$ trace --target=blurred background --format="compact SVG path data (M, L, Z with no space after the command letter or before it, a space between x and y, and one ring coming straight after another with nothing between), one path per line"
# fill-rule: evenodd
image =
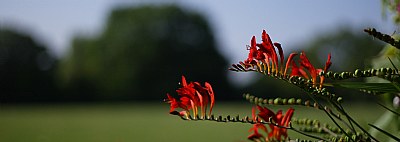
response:
M248 1L244 2L226 1L174 0L170 1L110 0L88 1L52 1L48 0L36 1L24 0L20 1L2 0L0 4L0 141L116 141L120 142L131 141L223 141L245 141L250 127L242 124L232 125L196 122L188 123L168 114L169 105L162 103L166 93L175 94L181 75L185 75L189 81L210 82L216 94L216 113L236 115L250 115L252 105L241 99L243 93L250 93L257 96L278 97L300 97L301 91L283 82L262 77L256 74L231 72L227 70L231 64L247 59L248 52L246 48L254 34L260 40L262 30L266 29L274 42L281 42L286 56L292 52L305 51L314 65L322 68L329 52L332 53L332 71L351 71L355 69L371 68L371 62L384 47L383 43L368 36L362 29L372 27L386 33L394 33L398 28L394 23L390 14L382 6L380 1L343 1L322 2L309 0L297 2ZM367 95L350 95L346 98L359 103L374 99ZM375 112L363 110L356 117L363 118ZM310 112L302 116L314 115L318 112ZM374 121L377 116L364 120ZM358 113L361 109L352 107Z

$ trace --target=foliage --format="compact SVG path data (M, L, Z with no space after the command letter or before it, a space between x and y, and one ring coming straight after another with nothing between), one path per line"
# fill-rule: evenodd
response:
M55 58L48 53L46 47L37 43L27 34L19 31L14 28L0 28L0 85L2 89L0 89L1 101L13 102L14 101L27 101L44 100L48 97L53 95L56 90L56 86L54 84L54 79L53 74L55 66Z
M218 92L223 92L227 95L232 93L224 71L227 65L226 61L216 50L215 40L208 24L204 17L194 12L179 8L175 6L142 6L144 7L126 8L115 9L109 16L104 30L101 34L94 38L80 37L76 37L72 44L72 50L69 54L62 62L59 69L60 77L66 90L73 90L67 94L77 94L94 98L107 99L121 99L125 100L134 99L159 99L166 88L172 88L176 86L175 82L177 77L183 74L187 74L196 79L201 80L208 80L220 84L216 90Z

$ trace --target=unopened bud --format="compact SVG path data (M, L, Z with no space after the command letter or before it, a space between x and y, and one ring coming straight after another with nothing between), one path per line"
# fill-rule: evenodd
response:
M395 96L393 99L393 107L396 109L398 109L400 105L400 97L399 96Z

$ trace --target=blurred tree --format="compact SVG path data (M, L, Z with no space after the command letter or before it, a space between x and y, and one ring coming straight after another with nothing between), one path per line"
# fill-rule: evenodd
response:
M333 62L331 70L338 71L351 71L356 69L360 69L371 68L370 62L380 51L383 47L383 43L378 40L375 40L370 36L364 32L361 28L357 31L352 30L348 27L339 27L333 32L326 34L318 36L318 38L303 46L300 46L301 48L306 50L307 55L312 62L318 67L323 67L327 59L327 56L330 52L332 55L332 62Z
M0 95L0 101L4 102L23 101L29 101L46 100L50 98L56 90L55 88L53 75L55 59L50 55L47 52L46 48L38 44L28 35L10 29L0 28Z
M215 42L210 28L206 20L200 15L196 13L187 11L174 6L146 6L142 7L115 9L109 17L104 30L99 36L94 38L76 37L72 44L72 49L70 53L61 64L60 71L63 84L72 93L76 93L86 96L99 97L103 99L153 99L162 100L167 92L172 93L176 92L172 88L177 88L181 75L185 75L189 81L194 80L203 82L207 81L211 83L218 97L231 95L233 91L226 79L227 65L226 60L217 52Z
M330 70L335 71L353 71L356 69L360 69L371 68L370 61L379 53L382 48L382 42L375 40L369 36L360 29L359 31L353 32L350 28L346 27L340 27L332 32L325 32L317 38L295 48L304 50L307 56L316 68L323 68L327 59L328 54L331 53L332 55L332 65ZM294 88L285 84L284 82L278 82L274 79L267 79L263 78L258 81L250 85L250 89L248 88L245 90L252 90L254 95L261 96L264 94L268 94L268 96L275 97L279 97L292 96L299 93L303 93L297 88ZM346 94L356 93L360 93L358 91L354 91ZM343 91L340 89L335 89L336 92ZM299 53L302 51L293 51ZM287 51L286 51L286 53L292 53ZM353 96L358 96L356 95L350 95Z

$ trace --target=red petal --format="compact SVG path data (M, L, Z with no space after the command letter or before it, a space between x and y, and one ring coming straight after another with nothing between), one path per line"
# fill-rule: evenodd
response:
M178 103L175 98L174 98L168 94L167 95L168 99L167 97L166 102L170 104L170 114L172 111L173 113L175 109L178 108L179 104L178 106Z
M263 121L269 122L269 120L272 116L273 119L275 115L273 111L269 110L267 107L263 107L257 106L257 108L258 108L260 112L258 113L258 117L259 116L263 119L265 120Z
M303 51L300 55L300 62L301 66L302 66L311 72L315 71L315 68L314 67L306 56L304 52Z
M313 80L313 84L315 85L316 84L317 72L316 70L309 60L306 56L304 52L302 52L300 56L300 58L301 62L300 60L301 66L302 66L307 69L310 73L311 76Z
M288 58L287 62L286 63L284 74L285 77L288 69L289 69L290 65L290 64L295 56L298 54L296 53L291 53Z
M209 114L211 115L212 110L215 102L214 94L211 84L210 84L207 82L205 82L205 87L207 88L209 96L210 96L210 109Z
M306 73L303 69L299 68L294 61L293 59L292 62L292 70L290 76L296 76L303 77L307 79L308 79L308 77Z
M186 87L187 85L187 83L185 78L182 74L182 82L181 82L183 87Z
M280 59L281 61L280 60L281 66L283 66L284 58L283 50L280 43L274 43L275 47L277 47L279 52Z
M289 108L284 116L282 120L282 125L286 127L288 126L289 122L290 122L294 112L294 109L293 108Z
M329 52L328 57L328 58L325 65L324 72L326 72L330 67L332 63L330 60L331 60L331 55Z

